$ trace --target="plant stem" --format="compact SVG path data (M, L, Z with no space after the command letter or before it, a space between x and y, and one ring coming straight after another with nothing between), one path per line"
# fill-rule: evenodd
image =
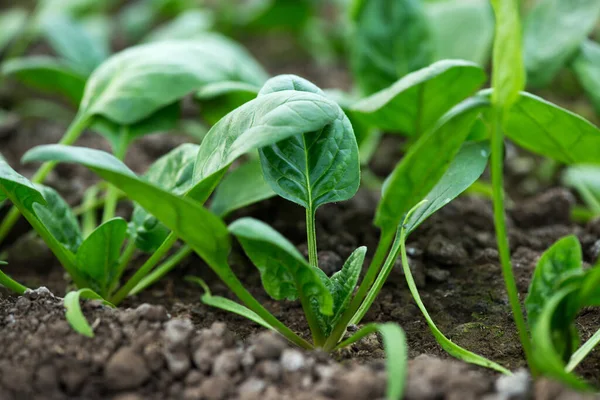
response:
M534 377L536 373L532 359L531 343L523 313L521 307L517 288L511 263L510 250L506 229L504 201L503 166L504 144L504 140L502 128L503 112L500 108L494 107L494 123L491 134L491 172L493 191L494 222L500 260L506 288L513 316L527 361Z
M99 191L97 185L93 185L86 190L83 198L82 207L86 210L82 218L82 233L84 238L87 238L93 231L97 225L96 212L95 208L91 207L97 200L96 198Z
M153 284L160 279L170 271L193 252L193 250L189 245L185 245L161 264L154 269L151 273L143 278L130 292L131 295L135 295Z
M119 191L114 185L109 185L106 194L103 214L102 223L114 218L117 204L119 197ZM114 156L121 161L124 160L128 146L129 135L127 126L121 126L119 137L119 142L114 147Z
M58 144L71 145L77 140L87 125L88 121L88 117L84 115L77 115L69 127L67 131ZM9 211L0 225L0 243L2 243L14 225L18 220L20 216L20 212L14 205ZM33 176L31 180L32 183L42 183L55 166L57 162L46 162L41 166Z
M20 295L23 295L28 288L22 285L11 278L0 270L0 285L2 285L8 289ZM0 265L2 265L1 262Z
M318 257L316 235L315 218L315 214L312 208L306 208L306 227L307 231L308 251L309 261L310 265L314 267L318 267Z
M600 330L597 330L591 338L586 341L571 357L565 369L568 372L572 372L577 366L600 342Z
M112 293L120 281L123 274L126 269L134 254L136 249L135 240L130 239L127 244L119 260L119 263L117 268L117 272L113 279L109 293Z

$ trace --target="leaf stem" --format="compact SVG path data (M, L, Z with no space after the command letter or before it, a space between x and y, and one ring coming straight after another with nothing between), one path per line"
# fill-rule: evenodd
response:
M306 224L307 234L308 250L309 262L311 266L318 268L318 261L317 242L316 238L315 215L314 210L310 207L306 209Z
M90 207L97 201L97 195L99 191L97 185L93 185L85 191L83 199L82 206L85 210L82 217L82 233L84 238L87 238L93 231L97 227L96 211L94 207Z
M2 285L12 291L20 295L23 295L28 288L22 285L11 278L0 270L0 285ZM1 266L3 264L1 263L0 263Z
M190 246L184 245L178 251L157 267L148 275L143 278L130 292L131 295L135 295L155 283L191 254L193 250Z
M503 113L502 109L497 106L493 110L494 123L492 127L491 138L491 172L493 192L493 200L494 222L501 266L509 301L514 319L526 358L528 364L533 375L536 376L532 356L531 342L521 307L517 288L511 262L509 244L507 234L504 210L503 156L504 154L504 140L502 128Z
M109 294L113 292L114 288L118 285L123 274L130 262L134 254L136 249L135 240L130 238L119 260L119 263L117 267L117 272L114 277L111 283L110 288Z
M119 197L119 191L114 185L109 185L106 193L102 223L114 218L117 204ZM129 127L124 125L120 128L119 141L114 146L114 154L117 159L123 161L127 152L129 136Z
M565 369L568 372L572 372L577 366L600 342L600 330L597 330L591 338L586 341L571 357Z

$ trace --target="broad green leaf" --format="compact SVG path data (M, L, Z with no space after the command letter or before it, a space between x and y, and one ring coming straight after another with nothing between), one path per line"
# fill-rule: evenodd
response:
M22 30L26 24L27 16L27 12L25 9L17 8L13 8L0 13L0 27L3 27L0 31L0 52L2 52L6 47Z
M174 149L154 162L143 176L148 182L176 195L183 195L192 185L193 170L198 152L199 146L194 144L183 144ZM169 230L154 217L145 211L140 205L135 203L132 218L132 226L136 233L136 246L140 249L146 252L153 252L160 246L169 234Z
M576 189L583 200L586 204L595 214L600 215L600 166L588 165L575 165L566 168L563 174L562 181L565 185Z
M600 115L600 44L597 43L590 40L586 40L581 44L579 52L572 64L572 66L576 74L579 81L585 90L595 108L597 113Z
M385 182L381 199L377 209L375 223L385 232L394 232L403 219L405 214L418 203L432 190L444 174L470 132L477 117L482 111L489 107L489 103L485 99L479 98L471 98L461 103L446 114L431 131L421 137L410 148L406 154Z
M199 90L196 94L196 98L199 102L201 106L201 115L204 120L213 125L215 124L228 113L256 97L260 88L256 86L241 82L225 81L206 85Z
M264 179L261 166L259 160L253 160L235 169L226 176L219 185L216 190L210 206L210 210L217 215L224 217L234 211L249 205L275 196L274 192Z
M327 315L332 315L333 305L333 298L315 271L292 244L280 234L269 226L262 222L251 218L243 218L236 221L229 226L229 230L240 242L245 252L260 272L264 289L274 300L293 300L300 298L304 305L306 300L310 301L314 298L318 302L321 313Z
M358 248L348 257L341 270L335 273L330 279L329 289L333 298L333 316L329 317L328 324L332 329L346 309L351 299L358 282L359 277L362 270L367 248L363 246Z
M194 40L165 41L135 46L114 55L95 70L88 82L79 111L88 116L101 115L120 125L130 125L147 117L158 110L209 83L227 81L239 81L259 86L265 81L266 75L262 69L243 48L226 38L215 34L207 34Z
M78 104L82 98L86 81L85 76L73 70L62 62L52 58L44 56L31 56L31 57L11 59L2 64L2 74L6 76L11 76L26 85L46 93L62 95L74 104Z
M342 348L348 346L373 333L379 332L383 339L386 356L386 370L388 378L386 397L387 400L400 400L404 393L404 388L406 380L408 367L408 349L404 332L398 325L391 323L383 324L368 324L355 333L349 338L339 344L336 348Z
M206 32L210 30L214 23L213 15L208 10L200 9L192 9L181 14L174 19L154 29L144 40L144 42L152 42L168 40L189 39Z
M293 136L287 139L259 149L259 152L265 180L277 194L304 207L314 213L319 206L326 203L347 200L357 192L360 179L360 167L357 143L350 122L340 109L340 118L316 131ZM320 95L325 95L318 87L300 77L284 75L271 79L259 93L259 97L292 87L299 91L311 92Z
M57 13L51 17L43 19L41 28L43 34L57 54L64 59L76 71L84 76L89 76L95 68L103 62L108 56L110 52L107 43L97 40L84 29L82 25L67 15L61 13Z
M529 289L528 295L525 301L528 322L530 329L534 329L537 322L544 307L549 300L560 288L565 276L570 275L575 271L581 271L583 261L581 246L576 236L571 235L561 239L554 244L545 252L537 263Z
M390 86L350 106L350 116L369 126L375 127L385 131L401 133L410 136L419 136L434 126L440 117L458 103L474 93L486 80L485 72L479 66L470 62L457 60L443 60L408 75L394 83Z
M201 279L197 277L186 277L186 280L196 283L202 287L204 291L201 300L203 303L216 308L242 316L268 329L275 329L270 325L256 313L244 306L236 302L224 297L211 295L212 294L207 284Z
M360 7L355 10L355 25L352 41L351 64L353 75L362 94L368 95L386 88L405 75L428 65L433 61L433 54L434 48L431 40L431 36L421 0L370 0L362 2Z
M408 235L411 232L426 219L459 195L472 185L482 174L485 170L490 153L488 142L470 142L464 144L442 177L428 194L423 198L427 201L413 213L404 225Z
M583 163L600 164L600 129L578 115L555 105L529 93L521 93L514 105L505 116L504 125L506 136L520 146L528 150L567 164Z
M83 240L82 234L78 222L69 206L61 196L53 189L49 187L41 185L36 185L46 202L45 205L34 203L33 208L38 218L52 235L66 248L75 254Z
M548 85L559 71L576 53L583 42L594 28L600 16L600 3L596 0L573 0L569 1L557 0L540 0L527 16L524 22L524 32L523 36L524 58L527 73L528 83L536 87L540 87Z
M90 338L94 338L94 333L92 328L88 323L81 309L80 303L80 299L85 299L100 300L105 305L111 307L115 307L92 290L86 288L75 291L70 291L65 297L63 302L66 310L66 319L74 330L79 333Z
M453 59L460 59L474 62L481 66L487 65L491 53L494 31L494 20L493 13L488 0L452 0L448 1L441 1L425 2L424 6L431 33L431 40L434 46L434 60Z
M90 282L98 292L105 296L109 295L108 291L114 278L117 274L116 268L121 252L121 248L127 235L127 222L121 218L113 218L99 226L83 241L76 254L76 262L82 274L90 278Z
M508 109L518 98L520 91L524 89L526 76L523 61L521 42L521 26L519 16L519 8L520 2L517 0L491 0L495 15L495 39L493 53L493 64L492 85L495 89L492 95L492 103L504 109Z
M193 201L179 197L140 179L120 161L110 154L97 150L60 145L37 146L25 154L23 158L23 162L36 161L56 161L76 163L84 165L91 169L104 179L126 193L127 197L136 202L163 223L177 235L189 244L200 256L206 260L220 277L233 275L226 262L230 248L227 229L220 219Z

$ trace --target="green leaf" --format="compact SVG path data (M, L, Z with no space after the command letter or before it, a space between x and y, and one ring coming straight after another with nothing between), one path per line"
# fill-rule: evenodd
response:
M235 169L226 176L217 188L211 203L210 210L218 216L224 217L234 211L249 205L275 196L274 192L264 179L261 166L259 160L253 160Z
M404 226L408 234L412 231L431 215L446 205L460 194L470 187L482 174L485 170L490 153L488 142L468 142L463 145L458 153L452 161L449 167L442 177L428 194L424 197L425 203L411 214L410 218L405 222Z
M394 232L399 224L403 221L404 215L430 192L444 174L470 132L477 116L490 105L485 99L473 98L465 101L454 108L442 118L434 129L422 136L410 148L406 154L385 182L381 199L377 209L375 223L386 232Z
M94 289L106 297L113 280L117 274L116 268L127 232L127 222L121 218L113 218L99 226L83 241L76 254L76 260L79 270L86 276L90 278L90 283L94 283Z
M383 89L389 86L403 76L411 72L424 67L433 61L433 47L430 37L430 33L421 0L371 0L362 2L361 6L355 14L355 28L352 40L351 64L353 75L362 93L368 95Z
M527 314L528 322L530 329L534 329L539 319L544 307L549 300L562 286L564 278L571 275L576 271L582 272L582 252L580 243L576 236L571 235L561 239L554 244L542 255L536 266L525 303Z
M504 109L509 109L518 98L519 92L524 89L526 76L523 61L521 42L521 26L519 18L519 6L520 2L517 0L490 0L494 10L496 19L495 30L495 41L493 53L493 66L492 85L495 89L492 95L492 103Z
M87 32L82 25L63 13L56 13L50 17L43 19L41 28L43 34L55 52L69 63L73 69L84 76L89 76L95 68L103 62L108 56L110 51L106 43L98 40Z
M452 59L458 59L471 61L481 66L487 65L491 53L494 31L494 22L493 13L488 0L452 0L448 1L440 1L424 2L425 11L431 32L431 37L434 47L435 60Z
M46 202L45 205L34 203L33 208L38 218L52 235L66 248L72 252L75 253L83 241L83 237L78 222L69 206L61 196L53 189L49 187L41 185L36 185Z
M205 293L202 295L201 300L203 303L216 308L242 316L268 329L274 330L274 328L258 315L246 307L236 302L224 297L212 295L208 286L203 280L197 277L186 277L186 280L196 283L202 287Z
M560 70L571 58L577 51L582 43L593 30L600 15L600 3L596 0L575 0L566 2L561 0L540 0L524 20L524 59L527 72L528 82L535 87L540 87L548 85Z
M391 323L383 324L368 324L355 333L349 338L339 344L336 349L346 347L375 332L379 332L383 339L386 356L386 366L388 379L386 396L387 400L400 400L403 396L408 367L408 349L404 332L398 325Z
M357 143L350 122L339 108L339 117L327 125L316 131L293 136L266 147L262 147L259 152L265 180L277 194L314 212L321 204L346 200L352 197L358 189L360 178L360 167ZM268 81L259 94L259 97L292 87L299 91L310 92L324 96L323 92L310 82L295 76L279 76ZM308 114L309 118L314 116Z
M95 70L88 82L79 111L88 116L101 115L120 125L131 125L147 117L158 110L209 83L225 81L238 81L259 86L265 81L266 75L260 66L240 46L221 36L214 34L207 34L195 40L168 41L145 44L133 47L114 55Z
M329 327L333 328L341 316L345 311L351 299L358 282L359 277L362 270L367 248L363 246L358 248L348 257L341 270L335 273L331 278L329 288L333 298L333 316L328 318L328 323Z
M146 181L176 195L183 195L191 187L192 183L194 165L198 152L199 146L194 144L182 144L154 162L143 176ZM163 242L169 234L169 230L154 217L144 210L139 204L135 203L131 224L136 233L136 246L143 251L148 252L154 252Z
M472 94L486 81L485 71L472 62L456 60L443 60L408 75L394 83L390 86L350 106L350 116L369 126L390 132L402 133L409 136L419 136L433 127L440 117L458 103Z
M333 305L333 298L315 271L292 244L280 234L269 226L262 222L251 218L243 218L236 221L229 226L229 230L240 242L245 252L260 272L263 286L268 294L276 300L294 300L298 298L309 300L314 298L319 303L321 314L332 315Z
M2 52L13 39L21 32L25 25L27 20L27 12L25 9L17 8L14 8L4 11L0 15L0 26L3 28L0 32L0 52Z
M172 20L154 29L143 41L146 42L152 42L170 40L189 39L202 34L210 30L214 24L214 19L212 14L208 10L200 9L191 9L179 15Z
M521 93L513 107L505 116L504 125L506 136L520 146L528 150L567 164L586 163L596 164L600 163L600 129L578 115L555 105L529 93Z
M201 113L204 120L213 125L217 123L220 119L233 110L253 99L258 95L259 87L247 83L230 81L225 81L206 85L199 90L196 94L196 98L199 102L201 106Z
M11 59L2 64L2 75L11 76L26 85L41 91L45 93L56 94L63 96L74 104L79 104L83 94L86 81L85 76L73 70L62 62L52 58L44 56L31 56L31 57Z
M592 212L597 215L600 215L600 166L588 165L575 165L566 168L563 174L562 179L563 184L577 190L580 196Z
M36 161L56 161L76 163L84 165L121 190L132 200L137 202L189 244L192 248L214 268L221 267L216 272L221 276L232 273L226 262L230 247L227 229L220 219L196 203L188 199L182 198L161 189L140 179L120 161L110 154L97 150L60 145L46 145L37 147L27 152L23 158L23 162Z
M66 310L66 319L74 330L82 335L92 338L95 336L92 328L88 323L84 316L80 306L80 298L84 299L101 300L103 304L114 308L114 306L92 290L85 288L87 289L81 289L77 291L72 291L67 294L64 299L64 306Z
M572 67L576 74L579 81L585 90L595 108L597 113L600 115L600 44L597 43L590 40L586 40L582 44L579 52L572 64Z

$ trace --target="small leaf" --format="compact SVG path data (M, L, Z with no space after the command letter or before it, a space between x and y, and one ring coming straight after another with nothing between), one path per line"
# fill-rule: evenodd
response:
M481 111L489 107L489 103L483 99L473 98L465 101L448 112L429 133L420 137L418 141L412 146L385 182L382 197L377 209L375 224L387 232L394 232L403 219L405 214L420 201L432 190L444 174L470 132L475 120Z
M482 68L471 62L456 60L443 60L408 75L397 81L389 87L361 100L350 106L350 116L369 126L391 132L402 133L409 136L418 136L426 132L433 127L440 117L458 103L472 94L486 81L486 75Z
M561 239L554 244L542 255L536 266L525 303L528 322L530 329L534 329L536 324L545 305L554 294L563 287L565 277L570 276L575 272L582 272L582 251L578 238L572 235Z
M229 226L229 230L240 242L246 253L260 272L263 286L268 294L276 300L293 300L305 297L309 300L315 298L320 306L321 313L332 316L333 302L331 295L317 274L293 245L280 234L269 226L260 221L250 218L243 218L236 221Z
M334 303L333 316L329 318L328 324L331 328L335 326L339 319L346 309L351 299L358 282L359 277L362 270L367 248L363 246L356 249L349 257L344 264L341 270L337 272L331 277L329 289L332 295Z
M409 73L426 66L433 60L433 46L430 39L430 32L421 1L417 0L370 0L361 2L361 6L354 11L355 28L352 40L351 64L354 77L363 94L369 95L387 87L400 78Z
M46 93L54 94L58 94L64 97L74 104L79 104L83 95L86 80L85 76L73 70L62 62L52 58L44 56L31 56L31 57L11 59L2 64L2 75L11 76L26 85Z
M81 244L83 239L81 231L78 222L69 206L61 196L53 189L49 187L41 185L36 185L46 201L46 205L37 204L33 204L34 211L39 219L53 236L64 246L74 254Z
M262 173L262 169L259 161L255 160L247 163L235 169L226 176L217 188L211 203L210 210L218 216L224 217L234 211L255 203L275 196L275 193L265 181Z
M528 82L535 87L540 87L548 85L559 71L571 58L577 51L582 43L594 29L600 14L600 3L596 0L575 0L566 2L562 0L542 0L537 2L535 6L529 13L524 22L523 46Z
M265 180L277 194L313 212L321 205L326 203L347 200L357 192L360 179L360 168L357 143L351 124L340 109L339 112L340 118L314 132L309 132L286 139L259 150ZM308 81L298 77L285 75L274 78L267 82L259 94L259 97L291 87L299 91L304 91L324 95L320 89Z
M89 289L79 289L81 290L68 292L64 299L64 306L66 310L66 319L74 330L80 334L92 338L95 336L92 328L88 323L84 316L80 306L80 298L96 300L101 300L103 304L115 308L112 304L105 300L100 295Z
M583 87L595 108L597 113L600 115L600 44L597 43L590 40L586 40L581 44L579 52L572 64L572 67L576 74L579 81Z

